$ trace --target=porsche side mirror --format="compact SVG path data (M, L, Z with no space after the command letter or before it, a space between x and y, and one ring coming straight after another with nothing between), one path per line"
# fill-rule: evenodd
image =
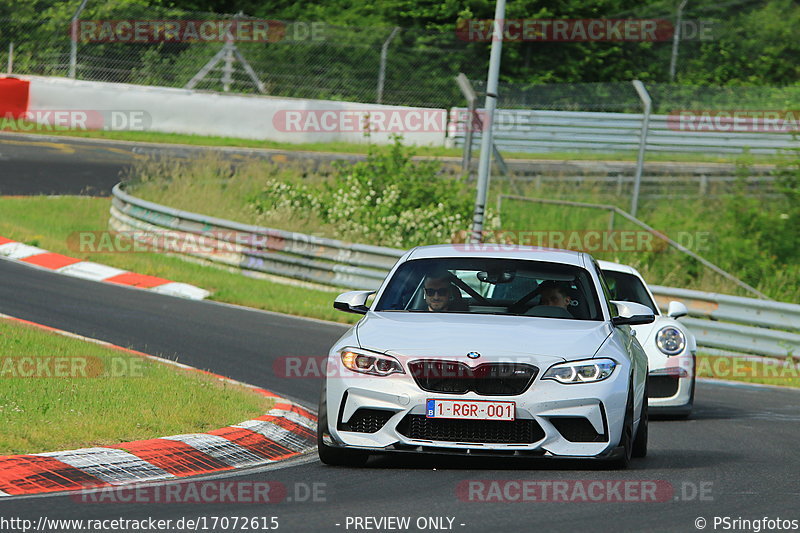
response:
M688 310L685 304L681 302L677 301L670 301L668 308L667 314L669 317L677 319L677 318L688 315Z

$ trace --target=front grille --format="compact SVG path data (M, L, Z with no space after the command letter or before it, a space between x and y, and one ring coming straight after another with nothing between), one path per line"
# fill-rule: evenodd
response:
M551 418L550 421L560 434L567 440L571 442L604 442L608 440L607 435L598 434L589 420L583 417L559 417L555 418Z
M538 373L538 368L532 365L520 363L485 363L473 368L463 363L455 361L429 360L422 360L409 363L409 370L418 386L423 390L430 392L456 394L463 394L471 391L483 395L518 395L523 393L530 385Z
M350 418L347 423L339 422L338 429L346 431L365 433L375 433L381 429L395 413L392 411L375 409L359 408Z
M530 444L541 440L545 435L543 430L535 420L525 419L520 419L512 421L494 421L447 419L428 418L424 415L412 415L408 414L398 425L397 429L400 434L413 439L436 441L515 444Z
M666 398L674 396L677 394L679 386L679 377L672 375L650 375L648 378L648 398Z

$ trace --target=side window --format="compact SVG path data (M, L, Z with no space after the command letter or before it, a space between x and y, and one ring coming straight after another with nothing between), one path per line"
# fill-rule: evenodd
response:
M615 317L619 315L619 313L616 305L612 303L612 297L606 281L602 271L596 261L592 258L592 262L596 270L600 283L603 292L605 297L609 311L611 317Z

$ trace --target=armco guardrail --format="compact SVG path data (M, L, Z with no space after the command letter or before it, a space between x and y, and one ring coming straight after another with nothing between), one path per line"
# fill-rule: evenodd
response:
M239 223L162 206L127 194L118 184L113 190L110 226L113 230L131 232L131 236L161 250L197 257L246 272L258 272L351 289L376 289L391 267L404 252L396 249L358 244ZM749 353L780 358L800 354L800 305L745 298L669 287L651 286L660 307L665 310L670 300L680 300L688 306L690 317L682 319L696 335L699 346L731 353Z
M384 247L355 244L303 234L244 224L174 209L136 198L124 192L118 183L113 190L110 227L118 231L132 231L137 240L153 240L146 235L163 235L155 243L159 249L181 253L248 271L260 272L346 288L377 288L389 269L404 252Z
M643 114L500 109L496 112L493 139L499 150L507 152L588 151L633 151L638 150ZM800 144L790 133L777 133L734 131L691 131L681 127L676 118L668 115L651 115L647 132L646 151L673 152L740 153L746 148L752 153L773 154L781 150L799 148ZM449 135L457 146L462 146L465 141L465 129L462 124L451 128ZM467 108L453 108L450 116L467 117ZM474 148L480 145L480 132L475 132L473 139Z

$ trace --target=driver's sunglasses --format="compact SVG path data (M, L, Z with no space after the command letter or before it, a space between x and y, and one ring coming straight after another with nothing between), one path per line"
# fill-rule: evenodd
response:
M449 296L450 290L448 286L443 288L425 288L425 295L431 297L436 295L443 296Z

